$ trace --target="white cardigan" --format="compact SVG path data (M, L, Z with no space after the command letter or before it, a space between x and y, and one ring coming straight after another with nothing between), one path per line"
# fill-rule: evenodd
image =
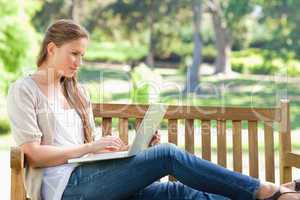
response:
M53 137L55 122L57 120L47 100L32 78L29 76L21 78L11 85L8 93L7 102L7 110L11 125L12 134L15 141L18 146L30 142L37 141L44 145L51 145L53 142ZM41 187L43 175L43 168L33 168L26 164L25 169L25 185L27 196L33 200L41 200ZM95 125L93 117L92 108L89 96L85 89L80 86L82 93L89 102L89 113L90 123L92 128L93 138L94 138L101 133L96 133Z

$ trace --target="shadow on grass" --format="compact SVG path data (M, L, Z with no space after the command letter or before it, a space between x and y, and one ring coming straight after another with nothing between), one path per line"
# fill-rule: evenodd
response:
M103 82L101 81L109 79L122 80L129 81L130 79L130 78L129 74L123 71L110 69L103 69L85 68L81 68L78 75L78 78L80 82L90 82L92 81L101 83L99 82Z

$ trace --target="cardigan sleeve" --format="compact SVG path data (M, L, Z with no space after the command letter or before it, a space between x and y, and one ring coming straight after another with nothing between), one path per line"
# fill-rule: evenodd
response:
M36 98L29 86L24 83L20 82L15 82L10 86L7 98L7 108L8 116L10 120L11 130L13 137L17 145L21 145L25 143L36 141L41 142L42 133L38 125L36 107Z

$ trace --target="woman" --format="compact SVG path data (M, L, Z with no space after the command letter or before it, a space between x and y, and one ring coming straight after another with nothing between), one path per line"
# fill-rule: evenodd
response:
M218 200L230 198L243 200L252 199L271 199L288 200L300 199L300 195L285 187L278 187L270 183L262 183L250 177L233 172L187 153L170 144L158 144L160 140L159 134L155 134L151 142L154 146L131 158L117 160L103 161L83 165L66 164L68 159L79 157L89 153L95 153L124 150L128 147L117 136L97 136L93 119L90 100L86 92L76 81L76 76L88 43L88 34L85 29L69 20L59 20L48 28L43 41L37 63L38 68L36 72L15 82L10 88L8 98L8 112L11 122L13 135L16 142L22 149L28 159L28 166L26 166L26 187L28 194L33 200L40 199L50 200L57 199L183 199L211 199ZM155 181L168 174L172 175L180 181L174 183L168 182L164 183Z

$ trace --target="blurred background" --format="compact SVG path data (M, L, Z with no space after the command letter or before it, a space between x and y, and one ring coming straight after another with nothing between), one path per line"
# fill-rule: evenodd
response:
M298 12L300 5L300 0L129 0L0 0L0 143L1 177L0 193L5 199L9 199L10 176L9 171L9 147L14 144L10 132L10 127L6 111L6 97L9 86L15 80L36 70L36 58L43 35L49 25L57 19L65 18L72 19L84 26L90 32L90 42L81 68L78 74L79 81L89 90L93 102L128 103L138 103L145 104L157 101L174 105L271 107L278 106L282 98L290 99L293 145L294 150L300 149L299 135L300 121L300 16ZM166 141L166 132L162 126L162 139ZM274 147L279 148L277 138ZM264 150L261 143L259 149ZM196 123L196 129L201 126ZM196 130L196 135L201 133Z

